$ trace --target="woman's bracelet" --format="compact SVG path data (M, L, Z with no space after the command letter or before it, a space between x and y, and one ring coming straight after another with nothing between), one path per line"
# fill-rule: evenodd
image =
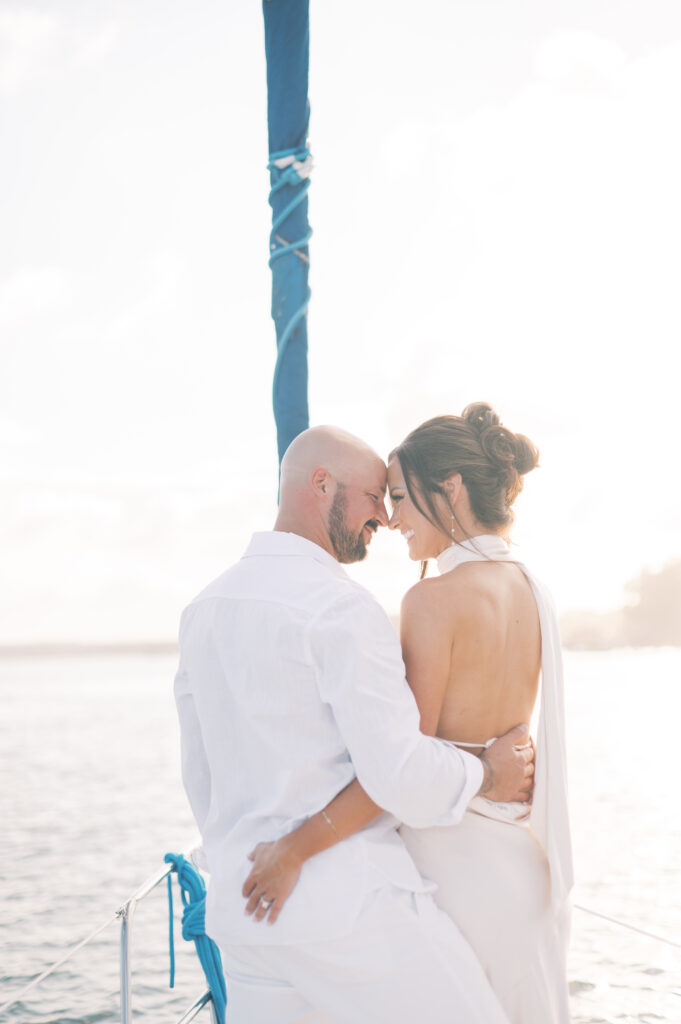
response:
M478 756L483 766L483 782L478 792L478 795L483 796L493 787L494 781L494 770L486 755L486 750L483 750Z
M341 841L341 837L333 822L324 809L320 811L321 815L329 826L333 831L338 841Z

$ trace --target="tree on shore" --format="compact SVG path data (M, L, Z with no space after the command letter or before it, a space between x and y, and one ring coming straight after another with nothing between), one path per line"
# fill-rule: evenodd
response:
M681 560L669 563L657 572L643 571L636 579L629 582L624 589L630 596L630 602L623 608L622 623L625 643L636 646L649 645L681 645Z
M597 613L586 611L566 612L561 621L564 646L575 649L599 650L623 646L681 646L681 559L670 562L658 571L643 570L637 577L626 584L627 603L621 608L611 612Z

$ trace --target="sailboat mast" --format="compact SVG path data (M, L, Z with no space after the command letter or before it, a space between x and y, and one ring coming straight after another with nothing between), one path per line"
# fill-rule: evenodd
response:
M272 221L269 262L272 270L272 314L276 331L277 354L273 382L273 403L279 461L295 436L309 426L307 345L307 312L310 295L308 283L310 226L308 220L308 193L312 160L307 144L309 117L308 88L309 53L309 0L263 0L267 70L267 104Z

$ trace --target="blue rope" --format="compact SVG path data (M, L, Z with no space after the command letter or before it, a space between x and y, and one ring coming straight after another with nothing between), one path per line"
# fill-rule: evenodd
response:
M216 1014L219 1024L224 1024L226 1005L226 988L218 946L205 934L205 905L206 889L202 878L193 866L180 854L167 853L164 859L166 863L171 863L177 875L183 904L182 933L184 939L193 941L211 993ZM171 875L169 875L170 947L171 971L171 988L174 983L175 966L173 928Z
M311 229L301 238L293 242L282 242L277 236L278 230L296 208L304 201L311 184L310 180L301 178L292 164L282 169L276 166L275 161L284 157L293 156L297 162L304 162L310 155L309 149L305 148L284 150L271 153L268 166L271 175L272 185L270 193L270 204L273 196L286 186L302 186L292 200L273 221L270 236L270 251L269 266L271 267L276 260L307 245L313 233ZM274 372L272 393L274 402L276 398L282 362L290 339L299 322L307 315L311 294L309 287L301 305L291 317L285 327L278 342L277 355Z
M286 157L293 156L297 162L303 163L310 155L309 149L299 150L292 149L280 151L270 154L268 169L271 175L272 185L270 192L270 204L273 196L286 186L294 187L302 183L302 187L287 206L273 219L270 237L270 256L269 265L287 253L306 246L312 236L312 229L308 230L302 238L294 242L288 243L281 242L276 236L279 228L296 208L304 201L311 184L310 180L301 178L292 163L283 169L276 166L276 160Z
M167 876L167 883L169 910L169 943L170 965L170 972L169 987L174 989L175 973L175 959L174 936L174 916L172 886L172 873Z

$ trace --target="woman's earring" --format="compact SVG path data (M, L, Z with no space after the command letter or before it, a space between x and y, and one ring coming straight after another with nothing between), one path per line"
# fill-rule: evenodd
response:
M456 522L455 517L453 511L451 513L451 532L452 538L454 538L455 530L455 526Z

